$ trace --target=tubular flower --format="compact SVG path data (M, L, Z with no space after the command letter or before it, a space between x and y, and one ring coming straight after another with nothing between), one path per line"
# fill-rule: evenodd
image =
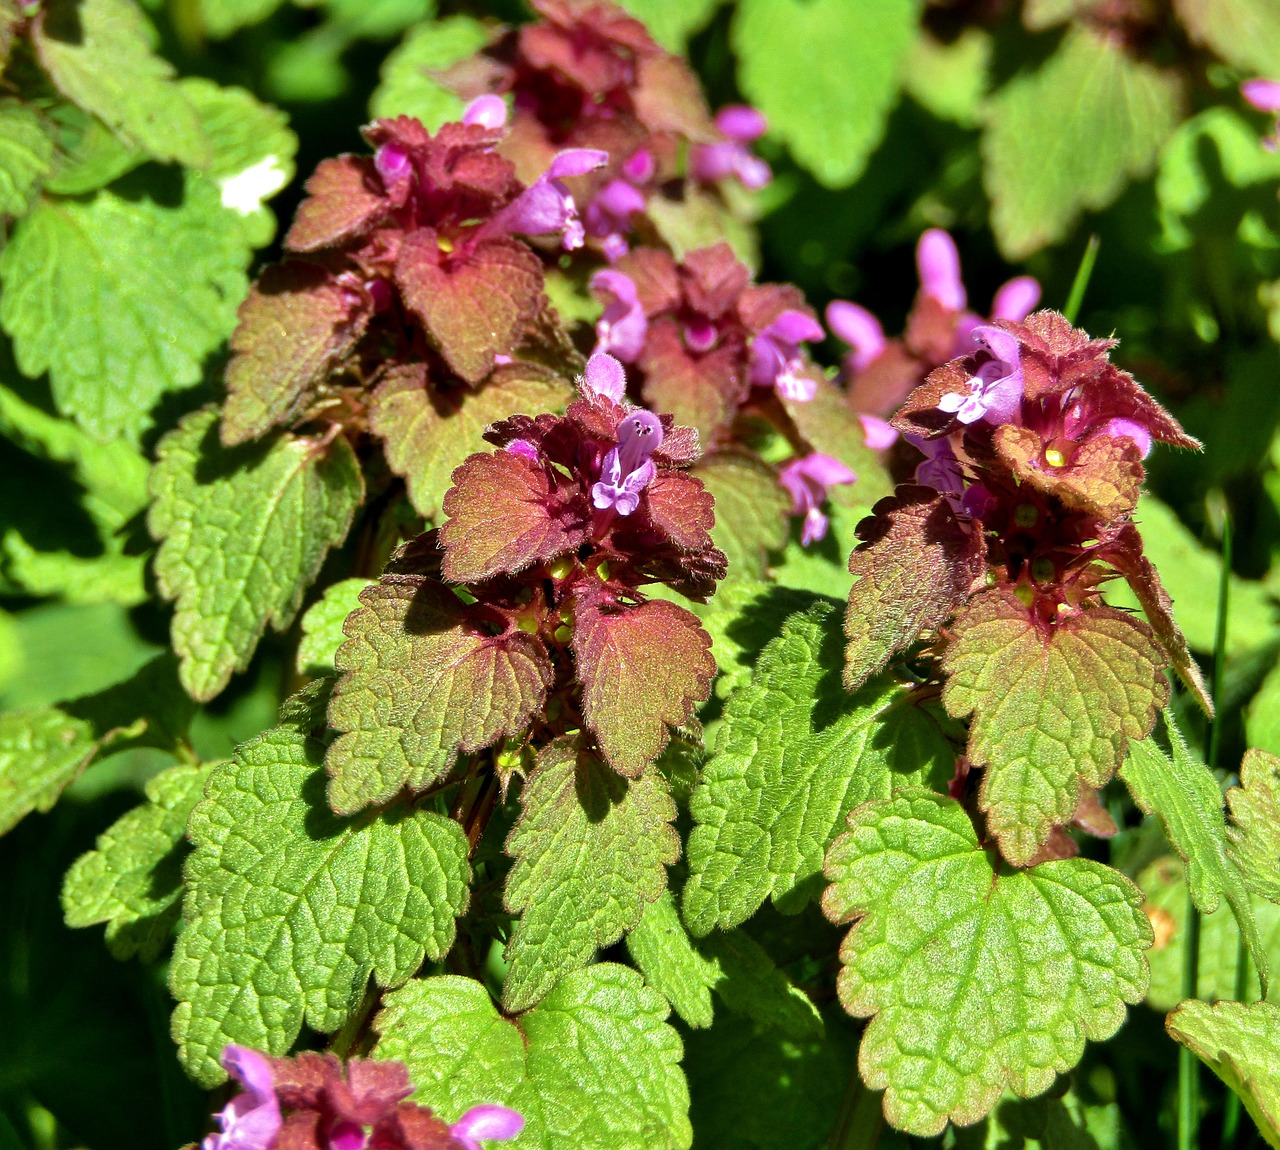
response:
M273 1145L282 1124L281 1110L275 1093L272 1069L268 1060L256 1051L230 1043L224 1048L221 1059L223 1067L240 1082L243 1091L232 1099L216 1117L222 1132L208 1135L202 1143L203 1150L266 1150Z
M779 481L792 497L791 515L803 516L801 541L804 547L825 537L830 522L820 509L830 487L856 482L856 475L839 460L819 452L813 452L784 465L779 474Z
M593 506L602 510L611 508L622 516L630 516L639 505L639 494L654 479L656 468L650 457L655 449L661 445L664 435L661 423L651 412L636 410L625 417L617 427L617 446L607 451L601 466L600 480L592 486Z
M758 110L745 105L730 105L716 114L715 125L725 139L716 143L694 146L690 162L690 174L701 183L713 183L732 177L737 178L744 187L755 190L767 185L773 179L769 164L752 154L748 146L766 132L768 122Z

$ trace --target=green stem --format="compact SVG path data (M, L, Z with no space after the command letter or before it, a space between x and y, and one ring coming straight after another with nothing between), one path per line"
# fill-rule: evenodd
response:
M1089 239L1071 287L1063 312L1068 321L1074 325L1079 314L1088 284L1093 272L1100 244L1100 237L1094 233Z
M1233 558L1233 534L1231 513L1228 509L1223 515L1221 546L1221 568L1218 592L1211 688L1215 711L1220 711L1226 655L1226 633L1229 608L1230 577ZM1218 713L1209 724L1206 754L1207 765L1215 770L1219 764L1221 717Z
M855 1066L843 1097L839 1116L828 1143L828 1150L875 1150L884 1124L881 1093L869 1090L863 1083Z

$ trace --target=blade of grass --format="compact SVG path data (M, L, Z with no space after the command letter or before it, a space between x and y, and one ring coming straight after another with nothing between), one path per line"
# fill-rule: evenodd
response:
M1100 244L1100 237L1094 233L1089 239L1076 273L1063 312L1068 321L1074 325L1079 314L1088 285L1093 272Z

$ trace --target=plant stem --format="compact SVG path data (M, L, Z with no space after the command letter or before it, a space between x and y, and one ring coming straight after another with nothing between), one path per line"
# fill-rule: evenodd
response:
M1063 312L1068 321L1074 325L1079 314L1088 284L1093 272L1100 244L1100 237L1096 234L1092 234L1088 241L1069 293Z
M1178 1066L1178 1150L1197 1150L1199 1121L1199 1059L1191 1050L1180 1046ZM1188 890L1186 901L1186 926L1184 942L1181 991L1182 1001L1195 998L1197 993L1201 923L1199 910L1195 905Z
M1223 1150L1234 1150L1238 1142L1241 1108L1240 1096L1233 1090L1228 1090L1225 1102L1221 1146ZM1242 932L1237 938L1237 946L1234 997L1235 1001L1242 1002L1246 1001L1250 960Z
M870 1090L864 1085L855 1065L844 1094L838 1119L828 1143L828 1150L875 1150L884 1124L881 1094Z

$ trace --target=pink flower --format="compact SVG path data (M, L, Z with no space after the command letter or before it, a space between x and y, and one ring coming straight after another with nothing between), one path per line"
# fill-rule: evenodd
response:
M1263 79L1252 79L1241 84L1241 92L1246 101L1258 110L1276 115L1277 119L1271 134L1263 140L1264 147L1273 151L1280 147L1280 82Z
M857 476L839 460L819 452L814 452L794 460L784 466L779 473L779 481L792 497L791 515L803 515L801 542L804 547L825 537L829 523L828 517L821 512L820 507L827 497L828 488L837 485L853 483Z
M851 351L847 362L851 375L862 371L883 352L887 342L880 321L864 307L847 301L836 300L829 304L825 313L828 326L836 336L850 346Z
M506 126L508 111L505 101L499 96L494 94L486 94L473 99L463 112L462 123L469 125L477 124L488 129L499 129Z
M892 446L898 439L898 433L889 422L875 415L859 413L858 418L863 429L865 446L873 450L885 450Z
M735 176L746 188L757 189L771 182L772 172L767 163L752 154L747 145L763 135L767 128L765 117L755 109L745 105L732 105L721 110L716 117L716 126L725 138L722 142L694 147L691 154L690 171L693 178L702 183L713 183Z
M496 1104L483 1104L470 1109L451 1125L450 1132L455 1140L467 1150L482 1150L480 1141L505 1141L518 1137L525 1124L523 1117L516 1111Z
M592 291L607 302L604 311L596 326L597 338L596 353L609 352L625 362L635 362L643 350L648 329L647 317L638 299L635 283L627 275L612 269L602 269L593 275L590 282Z
M202 1144L202 1150L268 1150L274 1142L282 1123L281 1113L274 1089L271 1065L264 1056L249 1048L230 1044L224 1048L221 1058L223 1067L242 1084L243 1092L234 1097L216 1117L222 1133L207 1135Z
M583 245L585 233L573 199L562 179L580 176L603 166L608 160L608 153L600 150L579 148L565 150L556 155L543 175L481 228L478 238L513 233L529 236L561 234L563 247L571 251Z
M622 403L625 392L625 373L621 363L611 355L597 352L588 359L584 375L579 386L584 393L604 396L615 403Z
M992 357L982 364L968 382L969 392L945 394L938 404L939 410L954 415L962 424L971 424L983 418L995 424L1014 421L1020 409L1024 389L1018 340L1009 333L994 327L983 325L973 329L973 339Z
M923 233L917 245L916 259L921 292L951 311L963 311L967 303L967 293L961 276L959 254L953 239L945 230L934 228Z
M610 449L602 462L600 479L592 488L593 505L600 510L612 509L622 516L630 516L639 505L639 494L653 479L657 469L649 456L663 441L664 433L658 417L642 409L632 412L622 420L617 429L618 446Z
M816 392L816 381L800 374L806 366L799 353L799 345L803 342L823 339L825 334L821 326L806 314L793 308L784 311L755 337L751 349L750 379L754 386L773 386L783 397L802 402L808 402Z

